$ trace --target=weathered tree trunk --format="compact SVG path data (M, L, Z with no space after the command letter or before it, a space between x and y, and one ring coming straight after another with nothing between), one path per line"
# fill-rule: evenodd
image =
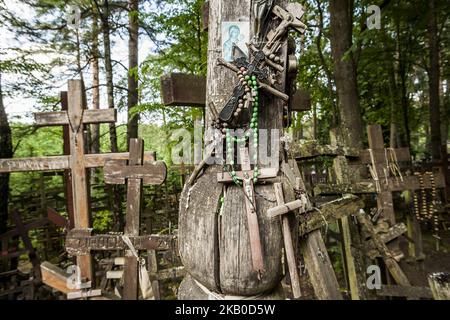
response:
M99 78L100 74L99 61L100 55L98 38L99 34L98 19L98 13L96 9L97 8L93 8L93 21L92 34L93 32L92 41L92 77L93 75L92 82L92 109L96 110L100 108L100 83ZM96 154L100 153L100 124L91 124L91 153Z
M429 70L428 74L429 78L429 106L431 142L431 156L434 161L439 161L441 158L441 128L439 86L440 71L439 60L439 43L437 27L436 8L436 0L428 0L429 8L429 19L428 30L430 62Z
M331 0L329 5L330 19L330 36L332 53L334 64L334 74L337 91L341 130L347 146L350 147L361 148L363 145L363 131L360 107L357 87L356 68L352 54L348 52L352 45L352 28L353 0ZM345 57L346 53L349 56Z
M11 129L8 122L7 116L3 102L3 96L1 80L1 69L0 72L0 159L7 158L12 158L13 154L12 139ZM0 234L5 233L7 228L8 214L9 185L9 173L5 174L0 174ZM6 266L1 266L0 264L0 269L8 267ZM5 249L0 247L1 250ZM0 246L2 246L1 242Z
M139 20L138 16L139 12L139 0L129 0L129 59L128 82L128 142L130 138L138 138L138 125L139 117L136 113L133 117L131 114L131 109L137 105L139 100L138 83L138 47L139 25Z
M105 0L103 4L103 11L100 16L101 16L101 21L103 37L104 47L104 60L106 75L107 96L108 108L113 109L115 108L114 97L114 92L113 71L111 57L110 29L109 20L110 11L109 8L109 1ZM118 152L118 148L116 128L114 123L110 123L110 138L111 152L115 153Z
M250 296L273 292L279 285L282 275L281 255L283 243L279 219L269 219L265 212L276 205L268 200L275 198L274 188L272 184L254 186L259 196L255 199L266 273L258 280L258 273L253 270L245 205L245 198L242 188L232 184L225 186L217 182L217 173L223 171L223 165L214 165L207 168L192 187L186 185L181 197L179 221L179 234L180 254L184 265L190 276L183 281L179 291L179 298L202 299L205 295L203 290L198 290L196 281L209 290L227 295ZM236 73L217 65L217 59L222 56L222 38L221 21L252 21L251 0L234 0L230 1L210 0L207 86L206 105L213 103L220 111L230 96L236 83ZM283 106L277 98L261 93L259 125L260 129L277 129L282 133ZM210 145L213 139L211 121L214 117L209 109L206 111L205 144ZM219 216L220 200L226 188L222 214ZM283 0L274 2L282 6L288 1ZM280 298L274 293L272 297ZM279 144L279 140L272 142Z

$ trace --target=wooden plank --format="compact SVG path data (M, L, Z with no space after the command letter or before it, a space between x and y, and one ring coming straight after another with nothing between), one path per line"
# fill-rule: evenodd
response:
M276 168L262 168L258 170L260 170L260 174L257 179L266 179L275 178L277 175L279 170ZM233 182L231 175L227 172L219 172L217 175L217 181L221 183L229 182Z
M81 80L69 80L68 85L68 116L71 124L70 137L70 151L69 164L72 171L72 179L75 217L74 215L75 228L90 228L90 216L88 200L87 178L84 153L85 148L83 126L82 120L83 116L83 108L84 104L82 83ZM89 279L88 281L93 280L92 259L90 255L77 256L77 264L81 271L81 277Z
M296 300L301 297L301 292L299 276L298 272L297 261L295 253L289 221L289 217L286 215L281 216L282 224L282 229L284 241L284 245L286 257L288 264L290 278L292 289L293 296ZM284 206L284 198L283 191L281 183L275 183L274 185L277 202L279 206ZM287 207L286 213L294 211ZM300 206L303 204L300 200Z
M401 297L414 298L418 299L421 298L428 299L432 299L433 297L431 289L428 287L420 287L406 286L386 285L382 285L380 289L375 291L378 296Z
M411 156L409 148L397 148L399 149L394 149L397 159L398 162L411 162L412 159ZM373 149L372 152L374 158L377 163L386 163L386 156L387 158L386 151L388 149ZM371 156L369 150L361 150L359 154L361 164L371 164L372 162Z
M66 240L66 250L70 255L77 256L87 255L91 251L100 251L123 250L127 249L128 247L123 241L122 236L118 235L91 235L91 229L74 229L68 232ZM153 249L160 250L169 250L175 247L175 236L144 235L146 236L128 236L136 250L149 250Z
M342 300L343 298L339 289L339 285L330 260L326 248L319 230L315 230L308 234L307 238L301 242L301 251L305 259L305 264L312 283L313 284L315 293L319 300Z
M127 194L127 205L125 227L124 233L128 236L139 236L140 215L142 194L142 181L139 176L135 177L124 172L126 167L122 167L122 176L128 177ZM123 299L126 300L137 300L138 296L138 263L136 258L133 254L131 250L125 250L124 280ZM130 153L129 166L137 166L142 169L144 144L142 139L130 139ZM165 179L165 165L163 162L163 182ZM116 172L120 174L117 170Z
M165 182L167 174L167 168L164 162L159 161L157 162L144 164L139 166L127 165L115 161L111 161L106 163L104 170L105 183L110 184L126 184L126 179L131 180L143 180L144 185L159 185Z
M84 110L82 116L82 123L85 124L108 123L115 123L117 119L117 113L115 109L101 109L97 110ZM66 125L70 124L68 112L64 111L59 112L55 112L35 113L35 124L38 126L55 126Z
M66 286L69 281L69 277L70 275L63 270L57 267L49 262L43 262L40 266L42 277L42 282L46 285L65 294L67 294L70 292L78 291L78 289L70 289Z
M0 173L15 172L42 171L47 171L70 170L70 165L69 160L70 156L55 156L41 157L27 158L5 159L0 159ZM85 155L85 168L91 168L104 167L108 161L119 160L127 161L129 157L128 151L123 153L89 154ZM146 152L145 154L144 161L155 161L155 156L154 152Z
M346 270L347 272L350 291L351 296L351 300L360 300L360 295L358 283L357 284L358 279L355 262L353 258L352 251L352 241L350 227L350 223L348 218L349 217L345 216L341 218L341 223L340 225L343 242L344 251L346 264Z
M290 143L288 152L290 158L301 160L306 160L317 157L324 156L328 156L332 157L339 156L344 156L353 158L357 158L359 154L358 150L351 148L344 147L331 145L324 145L320 144L317 140L298 140Z
M302 112L310 111L311 109L311 95L309 91L302 89L298 89L294 94L291 99L290 103L293 111Z
M371 221L367 218L365 213L362 211L357 214L358 220L362 225L369 233L375 245L382 257L390 273L396 282L398 284L404 286L410 286L410 283L408 279L401 269L397 262L393 257L393 255L386 245L380 238L377 234L373 225Z
M323 195L330 195L353 194L367 194L376 193L376 188L375 184L373 180L365 180L367 181L358 182L353 184L347 183L349 184L318 184L314 186L314 196Z
M167 106L180 106L201 107L205 107L206 91L206 78L203 76L188 74L176 73L172 73L161 77L161 91L163 104Z
M302 200L298 200L288 203L283 203L283 204L276 207L272 208L267 211L267 216L271 218L272 218L283 215L289 212L292 212L299 209L300 208L305 206L305 205ZM277 185L277 184L278 183L274 184Z

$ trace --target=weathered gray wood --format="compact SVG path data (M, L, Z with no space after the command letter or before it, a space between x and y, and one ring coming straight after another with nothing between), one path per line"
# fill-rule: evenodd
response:
M42 277L42 282L48 286L52 288L65 294L72 292L78 291L78 289L70 289L67 285L69 281L69 277L70 275L60 268L46 261L40 265Z
M396 148L398 149L394 149L397 159L398 162L409 162L412 160L409 148ZM383 145L383 149L376 149L372 150L373 157L376 162L379 163L386 163L386 159L387 155ZM363 164L370 164L372 163L372 159L369 150L361 150L359 154L360 159L358 160Z
M377 234L373 225L371 221L366 216L365 212L359 212L357 215L358 220L361 224L369 233L372 239L374 244L380 253L390 273L396 282L398 284L404 286L410 286L410 283L408 279L401 269L397 262L394 258L392 253L385 244L380 238Z
M267 179L274 178L277 176L278 172L278 168L264 168L260 169L260 174L258 178L262 180ZM217 174L217 178L218 182L222 183L227 182L231 182L233 181L231 175L227 172L220 172ZM240 172L236 172L238 177L242 178L244 173ZM252 174L253 174L253 170L251 170L247 173Z
M321 300L342 300L343 298L339 289L339 285L330 260L326 248L319 230L315 230L308 234L308 236L301 243L301 251L305 258L305 262L306 268L313 284L316 296Z
M100 251L123 250L127 249L128 247L124 242L121 235L91 235L92 229L72 229L68 234L66 240L66 250L70 255L77 256L83 256L89 254L89 252L98 250ZM168 250L175 247L175 238L171 236L145 235L146 236L131 236L129 237L136 250L150 250L154 249L159 250Z
M435 300L450 300L450 274L448 273L444 273L440 272L442 273L435 273L428 276L428 280L433 296Z
M205 107L206 87L206 78L202 76L178 73L173 73L161 77L161 92L164 106L182 106Z
M312 158L323 156L338 156L340 155L348 157L357 158L359 155L358 150L351 148L344 147L331 145L324 145L320 144L317 140L299 140L289 143L289 157L294 159L301 160L306 160Z
M82 114L82 123L85 124L116 122L117 115L115 109L101 109L97 110L84 110ZM68 112L64 111L59 112L55 112L35 113L35 121L36 125L41 126L57 126L66 125L70 124Z
M431 289L428 287L420 287L404 286L386 285L382 285L380 290L376 290L376 294L379 296L400 297L403 297L419 299L421 298L426 299L432 299L433 297Z
M391 225L395 225L395 214L393 205L393 201L392 192L383 190L378 194L377 198L378 208L383 210L382 213L382 217L389 219ZM369 144L369 148L373 150L382 150L384 153L384 142L382 133L382 129L380 125L369 125L367 128ZM383 167L384 161L380 163L373 157L371 162L374 170L378 173L378 176L380 180L384 177Z
M311 282L316 297L321 300L342 300L343 298L339 289L339 285L320 231L315 227L307 232L308 228L302 226L302 221L305 222L304 215L300 215L300 236L302 236L302 240L300 243L300 251L304 258L306 269L308 273L308 278ZM301 176L296 160L290 160L289 164L296 179L296 183L295 187L302 190L306 190L303 179ZM324 211L320 212L313 209L312 205L308 199L306 207L309 213L315 211L319 214L319 219L324 223L326 223L323 218ZM317 226L317 222L313 224Z
M267 211L267 213L268 217L272 218L283 215L289 212L295 211L304 206L304 203L300 200L296 200L291 202L282 204L277 207L272 208Z
M208 167L192 187L185 187L180 197L179 230L179 248L181 260L186 269L191 273L193 277L199 281L206 287L211 290L217 290L221 279L217 278L218 265L219 261L215 253L215 249L218 244L216 240L217 234L217 230L219 202L222 192L223 186L217 183L217 172L222 168L217 167Z
M299 279L296 255L292 237L291 230L289 223L289 217L285 215L281 217L282 223L282 228L284 243L285 252L288 265L293 296L296 300L301 297L300 279ZM282 185L281 183L275 183L274 185L277 203L280 207L284 205L284 197ZM287 210L285 213L292 212L296 209L291 209L287 206Z
M345 195L344 197L324 204L319 206L318 209L310 209L305 213L300 216L299 235L303 236L313 231L326 226L326 224L342 218L356 213L360 209L364 207L364 202L356 196L352 195Z
M10 159L0 159L0 173L13 172L42 171L51 171L66 170L70 169L70 164L69 162L70 156L50 156L48 157L22 158ZM123 153L88 154L85 155L85 168L91 168L104 167L106 162L113 161L128 161L129 155L128 151ZM155 160L154 152L146 152L143 161L150 162Z

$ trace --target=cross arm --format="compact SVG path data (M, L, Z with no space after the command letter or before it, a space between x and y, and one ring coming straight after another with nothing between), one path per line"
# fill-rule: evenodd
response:
M101 109L97 110L84 110L82 117L83 124L104 123L112 123L116 122L117 117L117 113L115 109ZM35 121L36 125L41 126L49 126L66 125L70 124L67 111L62 111L60 112L55 112L35 113Z

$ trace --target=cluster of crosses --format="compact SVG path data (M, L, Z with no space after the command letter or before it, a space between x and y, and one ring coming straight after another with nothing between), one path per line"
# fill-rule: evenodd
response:
M71 222L62 222L58 224L64 227L70 226L66 237L66 249L69 254L76 257L75 279L59 268L47 262L42 263L39 270L35 271L35 276L41 278L44 283L66 294L73 299L100 296L102 292L93 288L94 278L92 251L105 250L112 251L123 250L125 255L122 298L127 299L138 299L138 266L140 259L133 254L138 251L167 250L174 248L174 236L139 235L142 185L159 185L165 182L167 168L163 162L157 162L153 152L144 152L144 144L142 139L130 139L130 153L85 154L84 126L88 124L111 123L116 122L116 111L111 109L88 110L81 80L70 80L68 84L68 92L62 94L63 105L67 103L67 111L40 113L35 114L36 126L64 126L68 134L70 150L67 155L34 158L0 159L0 172L58 171L65 170L70 173L70 199L73 204ZM87 178L87 168L104 168L105 184L127 184L127 204L125 229L123 234L92 235ZM22 232L22 238L28 250L34 252L26 232ZM28 229L17 219L16 223L18 231ZM128 245L124 240L124 235L130 240ZM75 284L70 282L76 279Z

